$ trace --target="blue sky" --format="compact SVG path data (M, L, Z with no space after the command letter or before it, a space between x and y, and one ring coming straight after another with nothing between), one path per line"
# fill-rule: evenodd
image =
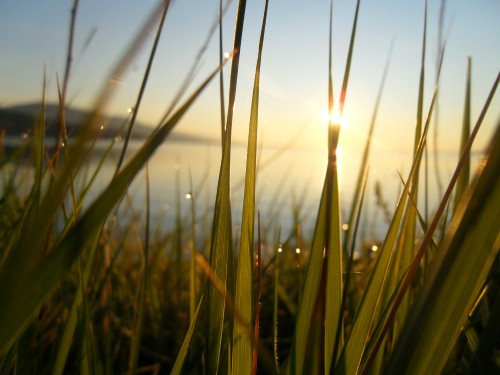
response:
M346 149L362 147L391 41L395 41L388 78L381 105L376 131L377 147L390 150L409 150L413 144L413 128L415 121L422 40L424 1L362 0L360 9L359 24L347 97L345 115L350 127L343 130L340 141ZM261 83L260 132L267 144L282 144L299 134L298 145L322 148L326 143L325 111L327 106L328 32L329 1L270 0L267 29L264 44ZM0 12L0 107L40 99L44 66L48 77L47 95L52 101L57 98L56 75L63 76L72 1L48 0L1 0ZM440 100L440 144L443 150L457 149L462 119L467 55L472 57L473 123L477 117L489 90L500 69L500 2L492 0L457 1L447 2L445 20L447 50L443 67ZM81 0L76 28L73 69L68 96L73 106L88 107L92 104L112 68L158 2L154 0ZM156 125L176 93L217 17L218 0L184 0L173 2L168 15L157 56L139 117L144 122ZM264 1L248 1L235 112L234 137L242 141L246 138L254 70ZM337 99L341 85L356 1L336 0L334 4L333 47L335 95ZM218 85L215 80L179 125L179 130L214 137L219 136ZM154 31L130 67L107 110L112 113L124 113L135 101ZM428 109L434 85L439 1L429 1L425 99L424 112ZM218 64L218 41L213 37L190 91ZM500 94L497 94L478 139L478 148L484 145L500 118ZM223 21L225 51L231 48L237 0L233 1ZM224 72L227 83L230 70L226 68ZM93 36L85 49L89 36Z

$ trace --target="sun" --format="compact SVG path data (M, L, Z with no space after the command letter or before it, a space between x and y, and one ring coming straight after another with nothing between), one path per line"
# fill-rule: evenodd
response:
M342 118L340 118L339 113L337 108L334 108L332 112L324 111L319 111L321 112L322 124L328 127L330 123L334 125L340 125L341 128L348 129L352 129L352 127L348 121L345 114L342 115Z

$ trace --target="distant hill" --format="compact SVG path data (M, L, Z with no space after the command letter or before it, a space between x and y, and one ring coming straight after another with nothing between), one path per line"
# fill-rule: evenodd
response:
M40 116L41 103L29 103L4 108L0 108L0 131L5 130L6 137L20 138L25 134L32 133L34 124ZM77 135L81 127L89 117L89 112L84 110L69 108L65 112L66 118L67 133L70 138ZM47 104L45 107L46 125L46 138L56 138L58 129L59 119L59 108L58 104ZM104 128L101 137L106 138L111 138L117 135L119 129L126 119L118 117L103 117L102 122ZM198 136L177 132L171 134L170 139L178 141L209 143L214 142L214 140ZM147 138L153 130L153 127L135 122L132 138L137 139ZM123 130L121 135L125 136L126 130Z

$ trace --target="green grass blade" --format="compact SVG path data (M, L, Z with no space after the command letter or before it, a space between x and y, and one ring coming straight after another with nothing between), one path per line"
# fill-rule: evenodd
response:
M55 361L52 373L54 375L61 375L63 372L71 346L71 345L78 320L78 312L82 302L83 291L87 288L88 282L90 277L98 247L99 238L96 235L94 242L91 246L83 273L81 282L73 300L61 337L58 347Z
M436 257L428 280L417 303L411 320L402 335L388 369L388 374L419 374L433 372L441 372L457 338L464 324L500 248L500 238L497 231L500 226L500 177L498 173L500 166L500 125L493 139L489 158L485 161L484 168L473 189L469 190L460 203L450 225L450 229L441 249Z
M157 48L160 38L163 27L170 4L170 0L165 0L161 17L157 30L154 42L149 57L148 62L135 104L133 108L131 118L120 156L117 164L116 171L119 171L122 165L132 133L142 100L143 95L145 91L149 76L150 71L152 66Z
M464 108L464 113L460 146L460 156L463 153L468 140L470 135L471 100L471 59L469 56L468 60L467 69L466 90ZM457 207L460 200L463 194L467 188L469 184L470 168L470 154L467 155L462 171L457 182L456 190L455 195L455 207Z
M400 197L388 231L382 247L378 252L376 264L370 278L355 316L351 331L348 337L339 361L337 368L340 373L353 374L358 372L362 363L362 359L368 340L372 326L376 320L376 314L373 313L384 307L381 306L383 293L387 286L388 280L387 280L389 268L391 264L394 251L393 250L397 240L398 229L402 221L410 188L410 184L406 182ZM437 86L434 93L426 123L418 146L416 155L409 174L408 181L412 181L416 170L419 166L425 145L426 137L437 93Z
M254 82L248 139L247 157L241 228L240 247L236 285L235 298L236 308L241 315L246 326L251 326L254 314L253 281L252 271L254 262L253 250L254 238L255 198L257 151L258 114L259 106L260 74L263 45L269 0L266 0L262 24ZM235 320L234 325L233 344L234 342L232 373L250 373L252 369L252 340L246 333L246 328Z
M400 276L407 269L414 255L417 215L414 205L408 205L403 222L398 251L399 263L396 265ZM422 132L425 71L426 42L427 30L427 0L425 0L424 21L422 40L421 65L418 98L414 144L414 158L416 155L419 141L420 141ZM411 303L409 292L405 297L398 311L396 320L394 336L397 337L401 328L409 314ZM420 164L416 169L416 173L411 181L410 192L410 198L418 206L419 176ZM426 160L427 160L427 146L424 151Z
M320 205L315 227L309 258L308 269L296 320L295 329L289 360L287 363L287 373L294 374L299 374L303 372L304 364L311 321L317 298L320 285L321 273L323 265L324 244L324 240L326 233L326 208L327 204L326 199L326 178L325 180Z
M233 115L236 92L239 63L241 52L241 43L246 4L246 0L240 0L238 4L233 49L234 54L231 69L228 111L223 141L223 149L214 212L212 231L210 258L210 265L215 275L221 282L224 288L228 288L227 281L232 278L231 265L233 257L232 252L232 226L230 196L230 173L231 139ZM208 283L208 294L207 298L209 322L207 344L207 367L209 373L215 373L219 371L222 342L222 336L225 318L225 305L224 293L220 293L213 283ZM232 341L232 333L230 337Z
M193 318L191 322L178 355L177 356L172 370L170 375L180 375L182 372L182 367L184 364L185 359L187 355L192 342L195 331L199 321L199 314L201 310L203 303L203 295L199 302Z
M399 306L403 297L414 278L418 270L423 257L431 241L436 228L441 217L447 206L453 189L457 180L463 164L467 156L466 153L470 152L474 140L477 134L498 86L500 82L500 74L499 72L479 117L469 139L459 162L442 200L426 233L408 269L398 287L397 297L390 307L387 320L383 325L382 332L377 334L375 347L377 348L380 344L388 330L392 320ZM376 350L372 350L369 354L364 366L363 373L370 367L371 361ZM428 118L421 143L425 142L425 137L428 127L430 116ZM432 113L432 108L435 102L437 91L436 87L431 107L430 113ZM421 158L421 154L416 155Z
M145 214L146 218L144 243L143 248L143 270L141 275L138 280L139 282L137 296L137 300L134 325L131 338L131 345L129 361L129 374L134 375L137 371L137 367L139 356L139 351L142 335L145 312L145 302L146 294L149 278L148 258L149 254L150 232L150 187L149 168L147 162L145 175L146 181L146 185Z
M16 262L11 262L0 276L0 298L3 302L0 308L0 353L4 352L19 333L23 330L33 317L34 312L60 282L83 250L87 246L90 239L94 238L102 223L122 197L132 180L167 137L175 126L218 72L219 67L208 77L177 112L159 129L149 138L136 154L96 200L63 240L44 258L37 264L27 268L22 260L16 257ZM37 222L42 222L41 216Z
M387 75L389 68L391 55L392 55L393 44L392 42L382 77L374 107L366 141L363 151L363 154L361 164L356 182L352 203L349 213L348 226L347 230L345 231L344 244L344 249L346 249L352 241L352 235L353 227L356 217L357 208L360 201L363 182L368 166L368 162L374 130L381 101Z

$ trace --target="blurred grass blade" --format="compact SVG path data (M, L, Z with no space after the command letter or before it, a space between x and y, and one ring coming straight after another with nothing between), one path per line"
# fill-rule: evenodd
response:
M60 282L91 239L95 237L103 222L124 194L130 183L157 149L169 135L171 131L221 68L217 68L200 86L177 112L156 132L149 138L130 161L89 208L79 221L54 249L44 259L30 267L25 267L25 263L10 263L0 275L0 298L3 302L0 308L0 353L4 352L16 337L26 326L31 320L35 311L45 299Z
M279 374L279 366L278 343L279 332L278 329L278 291L280 280L280 256L282 251L281 238L281 230L278 231L277 245L274 262L275 271L274 278L274 286L273 309L273 329L272 333L273 337L273 350L274 364L275 372Z
M87 288L92 269L94 265L94 261L98 247L99 238L95 237L94 243L91 245L86 264L82 276L82 280L79 284L79 286L74 298L66 321L62 332L60 341L58 345L56 357L52 373L54 375L61 375L63 372L71 346L71 345L78 320L78 312L81 307L82 300L84 292Z
M261 62L268 6L269 1L266 0L262 24L254 82L248 139L244 196L241 226L240 249L236 282L235 298L236 308L241 314L246 326L251 326L254 313L253 282L252 272L254 261L253 251L254 237L255 202L256 171L257 155L257 137ZM232 371L236 374L252 373L252 346L252 339L245 334L245 328L236 321L234 322Z
M39 214L35 215L23 225L22 233L30 233L30 236L21 236L9 254L5 273L0 274L0 283L6 286L6 280L13 280L20 274L33 267L37 257L31 256L33 248L39 248L65 198L67 189L73 175L74 170L80 165L86 155L87 143L94 137L96 130L96 123L99 119L102 110L108 102L115 89L111 79L104 86L99 95L94 108L87 122L82 128L80 136L72 149L71 156L58 172L57 177L46 193L40 203ZM134 57L140 51L144 40L148 34L149 28L157 20L157 12L152 12L147 21L117 64L111 75L115 80L122 76Z
M201 310L203 303L203 296L199 300L198 306L192 319L189 326L188 332L187 332L178 355L177 356L172 370L171 375L180 375L182 372L182 368L184 364L185 359L187 355L197 326L199 321L199 314Z
M441 250L437 254L427 281L420 297L416 304L412 317L398 342L388 370L388 374L419 374L433 372L441 372L457 338L464 324L500 248L500 238L498 232L500 225L500 161L500 124L494 136L489 154L473 188L467 191L457 208Z
M352 242L352 233L354 224L356 217L357 208L360 201L363 182L368 166L368 162L373 136L375 126L387 75L389 68L394 42L392 42L382 76L373 111L367 137L365 145L363 150L363 154L360 168L359 169L350 210L349 212L348 227L345 232L344 243L344 248L346 252L348 247Z
M146 187L145 191L146 195L145 204L145 213L146 221L144 231L145 231L143 249L143 268L141 276L138 279L139 282L136 299L137 299L134 323L131 339L131 345L129 361L129 374L133 375L137 372L137 368L139 356L139 351L142 335L145 312L145 300L149 277L149 264L148 259L149 253L150 231L150 186L149 163L146 163L145 175L146 181Z
M165 20L170 4L170 0L163 0L164 4L163 9L160 20L158 26L155 38L150 54L145 72L141 84L136 102L132 110L132 114L128 129L126 135L121 153L117 164L116 171L119 171L123 163L124 159L127 149L128 144L130 140L137 116L137 114L139 111L142 100L143 95L148 81L150 71L152 66L159 41Z
M464 108L464 113L459 155L462 155L470 135L471 100L471 59L469 56L467 65L467 69L466 90ZM470 154L468 153L464 162L463 168L457 182L454 207L457 207L461 197L469 185L470 167Z

